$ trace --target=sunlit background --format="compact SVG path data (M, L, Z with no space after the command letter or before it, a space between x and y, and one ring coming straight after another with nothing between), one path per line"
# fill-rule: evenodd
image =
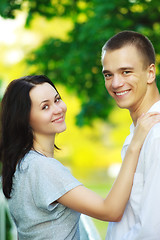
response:
M58 135L56 139L56 144L62 149L55 152L55 157L65 165L70 168L74 176L80 180L83 184L103 196L106 196L119 170L121 163L121 149L126 136L129 134L129 128L131 121L129 114L127 110L118 109L107 94L104 85L104 81L101 71L101 49L106 40L114 34L124 29L135 30L144 33L151 39L155 46L157 54L157 65L159 68L160 54L159 56L160 48L159 42L160 36L160 5L158 0L137 0L104 1L96 0L80 1L68 0L58 1L22 0L20 1L12 1L12 5L5 1L1 2L0 13L0 97L2 97L7 84L12 80L25 75L34 74L46 74L55 84L68 107L66 119L67 129L64 133ZM107 230L107 223L96 220L94 221L103 240ZM157 75L160 73L157 67Z

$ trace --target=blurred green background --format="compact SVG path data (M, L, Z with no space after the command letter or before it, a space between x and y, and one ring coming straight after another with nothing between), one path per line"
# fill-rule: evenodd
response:
M68 107L67 117L66 115L67 130L63 133L57 136L56 143L62 150L56 152L55 157L71 169L74 175L86 186L105 197L113 183L119 169L121 162L120 151L126 136L129 134L129 128L131 121L128 111L117 108L105 89L102 73L101 60L101 49L104 44L111 36L120 31L125 30L132 30L140 32L149 37L155 47L157 64L157 83L160 87L159 81L160 61L160 4L159 0L108 0L104 1L100 0L2 0L0 4L0 50L1 54L0 63L0 97L2 97L6 85L12 80L25 75L34 74L45 74L54 82ZM103 239L105 238L107 227L107 223L96 220L94 221Z

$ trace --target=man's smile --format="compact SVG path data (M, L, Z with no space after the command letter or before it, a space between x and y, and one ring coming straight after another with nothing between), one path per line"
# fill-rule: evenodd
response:
M116 96L121 96L126 94L131 90L126 90L124 91L118 92L114 92Z

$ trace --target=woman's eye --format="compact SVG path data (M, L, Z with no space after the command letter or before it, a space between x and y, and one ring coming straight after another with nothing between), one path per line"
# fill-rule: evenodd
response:
M42 108L42 110L46 110L50 107L48 105L44 105Z
M61 99L61 97L59 97L55 99L55 102L59 102Z

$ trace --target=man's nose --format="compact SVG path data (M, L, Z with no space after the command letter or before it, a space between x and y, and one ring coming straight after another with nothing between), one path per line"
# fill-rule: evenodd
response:
M119 75L117 75L115 74L112 80L112 88L116 89L123 86L124 85L124 81L122 77Z

